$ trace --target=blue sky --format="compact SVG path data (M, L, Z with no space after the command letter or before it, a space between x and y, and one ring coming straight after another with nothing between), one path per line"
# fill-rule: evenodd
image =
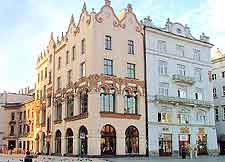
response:
M54 32L55 36L60 34L63 30L65 32L68 26L71 14L74 14L77 23L84 0L25 0L21 1L15 0L1 0L0 13L0 67L0 93L4 90L15 92L19 89L29 85L29 86L33 87L35 80L35 65L37 56L46 48L49 38L50 32ZM138 18L142 19L146 16L150 16L155 25L165 26L164 25L168 16L172 22L180 22L189 26L193 35L198 38L201 33L204 32L210 37L211 43L215 44L215 48L219 47L225 54L225 47L223 43L225 39L225 22L223 17L225 2L224 0L112 0L112 5L116 12L117 13L129 3L131 3ZM87 6L90 12L93 7L98 12L104 3L104 0L86 0Z

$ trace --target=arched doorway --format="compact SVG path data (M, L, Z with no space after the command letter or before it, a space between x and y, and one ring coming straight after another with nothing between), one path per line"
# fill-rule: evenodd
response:
M87 155L88 145L88 131L86 127L85 126L81 126L79 130L79 139L80 143L79 144L80 148L79 146L79 154L82 155Z
M101 155L115 155L116 153L116 132L113 126L109 125L106 125L102 128L101 133Z
M57 130L55 136L55 153L57 154L61 154L61 134L60 130Z
M67 148L67 153L69 154L73 154L73 132L71 128L68 128L66 132L66 136Z
M38 134L37 132L35 141L36 145L36 153L39 153L39 138L40 140L39 136L39 132ZM22 149L22 145L21 143L21 147Z
M125 139L125 143L126 145L125 150L126 154L138 154L139 152L139 133L137 128L133 126L131 126L127 128L125 134L126 138Z

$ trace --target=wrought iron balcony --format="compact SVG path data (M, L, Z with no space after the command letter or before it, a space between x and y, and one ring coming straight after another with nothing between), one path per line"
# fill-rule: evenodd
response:
M172 104L176 105L176 104L188 106L197 107L204 107L208 108L212 107L212 106L211 102L207 101L199 100L192 99L182 98L177 97L163 96L157 95L153 97L153 101L155 102L168 104Z
M177 74L174 74L172 77L173 80L178 83L182 83L191 85L195 83L195 81L193 77L185 76Z

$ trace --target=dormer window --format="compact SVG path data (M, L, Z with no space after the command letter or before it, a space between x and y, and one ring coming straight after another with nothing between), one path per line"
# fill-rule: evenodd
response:
M179 28L176 29L177 33L181 34L182 32L183 31Z
M111 36L107 35L105 37L105 49L108 50L112 50L112 40Z

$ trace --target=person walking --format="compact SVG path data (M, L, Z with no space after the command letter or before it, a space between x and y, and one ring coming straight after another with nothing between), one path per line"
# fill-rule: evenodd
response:
M197 159L197 158L198 154L197 156L198 151L197 150L197 145L196 147L195 145L194 150L195 159Z
M191 160L193 157L193 150L191 144L188 144L188 152Z
M186 149L182 144L181 151L182 159L186 159Z

